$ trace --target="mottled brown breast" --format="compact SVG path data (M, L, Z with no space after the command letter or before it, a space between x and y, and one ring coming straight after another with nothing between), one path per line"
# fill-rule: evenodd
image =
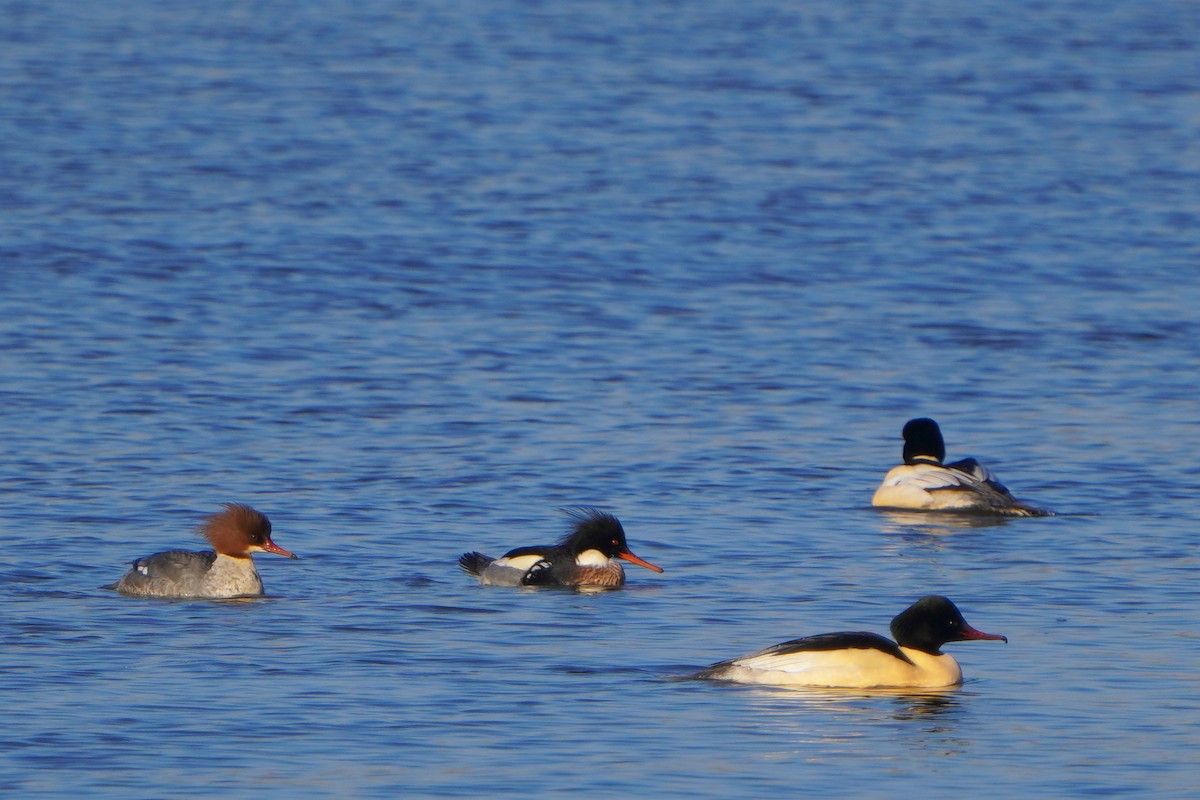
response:
M625 579L624 571L618 563L611 563L605 566L576 566L570 576L569 580L563 582L568 585L581 586L599 586L610 587L623 586Z

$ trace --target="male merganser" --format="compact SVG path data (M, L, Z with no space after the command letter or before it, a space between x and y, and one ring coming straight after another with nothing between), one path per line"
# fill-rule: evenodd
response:
M622 559L660 573L664 570L640 558L630 551L622 525L615 516L592 508L566 509L575 521L572 530L558 545L519 547L496 559L474 552L462 554L458 563L465 572L479 577L481 585L534 586L620 587L625 583L624 569L616 559Z
M942 510L1026 517L1052 515L1052 512L1030 506L1016 499L991 471L971 457L944 465L945 444L938 424L933 419L920 418L907 421L902 432L905 442L903 450L904 464L894 467L887 473L872 499L872 506L908 509Z
M828 633L788 641L749 655L715 664L696 674L697 678L731 681L740 683L837 688L931 688L955 686L962 682L962 671L953 657L939 650L944 643L968 640L999 640L1007 642L1006 637L981 632L968 625L956 606L948 598L930 595L922 598L893 619L890 626L895 642L875 633L859 632Z
M269 552L296 559L296 555L274 544L271 538L271 524L266 516L249 506L238 504L225 504L225 510L209 517L200 532L213 547L213 551L166 551L135 560L132 569L117 582L104 587L129 596L187 598L227 598L262 595L264 587L252 560L253 552Z

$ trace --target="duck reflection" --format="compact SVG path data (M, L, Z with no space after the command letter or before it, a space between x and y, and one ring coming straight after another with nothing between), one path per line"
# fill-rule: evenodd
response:
M900 725L907 733L896 740L908 742L914 749L925 749L933 745L947 753L959 752L969 745L958 738L957 726L968 714L964 703L971 695L956 688L913 690L865 690L807 689L780 687L747 687L756 723L774 734L784 735L795 744L804 743L845 744L860 737L849 732L862 725L874 730L879 723ZM813 714L821 715L821 721L815 721Z
M935 536L949 535L967 529L989 528L1008 525L1011 520L1005 517L937 511L902 511L888 510L879 512L882 519L881 532L888 534Z
M774 710L780 710L780 703L786 704L788 711L794 711L797 704L816 710L855 714L879 714L881 698L892 708L891 716L897 719L910 719L954 713L960 706L960 687L948 687L933 689L820 689L797 687L772 687L753 687L750 691L757 706L761 702L769 702Z

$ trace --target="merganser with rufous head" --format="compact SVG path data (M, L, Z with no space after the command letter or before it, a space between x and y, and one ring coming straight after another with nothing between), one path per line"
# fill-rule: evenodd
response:
M129 596L173 598L206 598L213 599L263 595L263 585L251 556L256 552L269 552L295 559L299 557L274 543L271 538L271 524L266 516L247 505L225 503L224 510L210 516L201 528L201 533L212 547L212 551L194 551L176 550L161 552L135 560L131 569L116 583L103 587Z

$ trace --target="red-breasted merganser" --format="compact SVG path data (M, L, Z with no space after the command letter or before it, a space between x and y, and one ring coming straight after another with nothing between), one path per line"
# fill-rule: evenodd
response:
M130 571L117 582L103 588L138 597L201 598L227 598L262 595L263 586L252 559L253 552L269 552L296 559L296 555L273 543L271 536L271 524L265 515L248 506L239 504L225 504L225 510L211 515L200 530L212 547L213 551L165 551L135 560Z
M715 664L696 674L698 678L753 684L838 688L931 688L955 686L962 682L962 672L954 658L939 649L946 643L969 640L999 640L1007 642L1006 637L981 632L968 625L956 606L948 598L930 595L922 598L891 620L891 631L895 641L870 632L827 633L788 641L749 655Z
M872 506L904 509L937 510L1025 517L1054 515L1052 511L1036 508L1016 499L991 471L971 457L944 465L945 444L938 424L933 419L920 418L907 421L902 432L905 442L903 450L904 464L894 467L887 473L872 499Z
M615 516L592 508L566 509L574 520L573 530L556 545L519 547L496 559L474 552L466 553L459 558L459 566L469 574L477 576L483 585L534 586L619 587L625 583L624 569L616 559L621 559L660 573L664 570L640 558L630 551L622 525Z

